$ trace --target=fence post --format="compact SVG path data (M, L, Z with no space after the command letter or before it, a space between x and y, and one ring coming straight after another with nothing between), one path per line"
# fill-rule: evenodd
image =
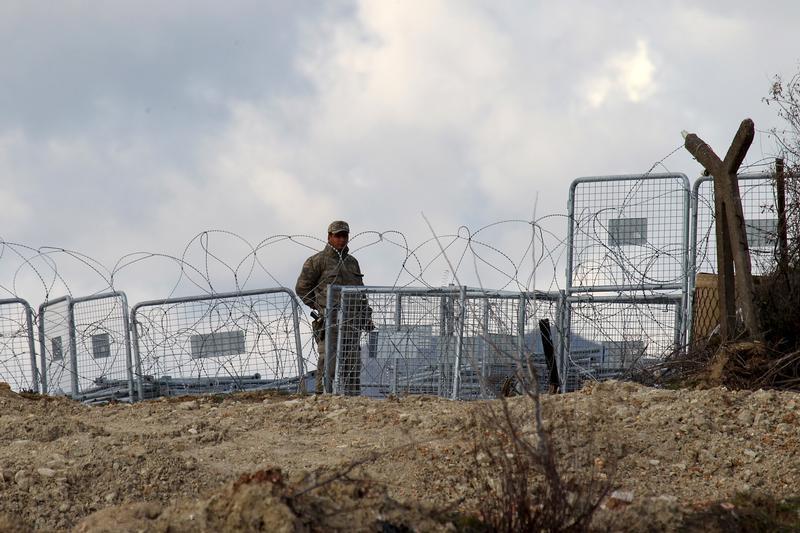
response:
M44 326L45 316L46 302L39 305L38 322L39 339L40 349L40 379L42 387L42 394L46 395L48 391L48 385L46 349L45 330Z
M337 334L333 383L333 394L342 394L341 380L342 362L343 333L343 327L347 303L343 290L340 294L340 306L337 313L337 322L336 326ZM325 363L326 369L326 379L328 372L329 364L333 364L333 360L329 362L330 357L326 352L326 359Z
M144 400L144 392L139 341L139 336L136 318L137 309L137 305L135 305L130 314L131 345L132 343L135 370L138 392L138 396L140 401Z
M571 338L571 310L566 290L559 290L560 295L558 304L559 328L559 335L560 341L559 354L562 365L560 375L562 392L568 392L568 378L571 371L569 363L569 358Z
M788 253L788 245L786 205L786 195L784 165L784 158L776 158L775 163L776 169L775 173L776 181L778 227L779 263L781 272L785 275L788 271L789 260Z
M465 326L466 310L466 286L461 285L459 292L459 301L460 307L456 326L458 334L455 347L456 349L455 360L453 369L454 373L453 378L453 387L451 400L458 400L460 389L460 373L463 345L463 338Z
M527 369L529 375L535 378L537 378L534 362L532 357L526 357L525 348L525 337L526 307L526 297L525 293L521 293L519 297L517 317L517 325L516 329L517 337L517 361L518 369L521 365L523 369ZM538 383L536 389L533 389L538 391Z
M118 292L122 307L122 319L124 332L123 333L125 345L126 364L128 376L128 386L129 396L131 403L135 402L133 367L131 348L130 321L129 318L127 297L124 292Z
M299 304L297 300L291 292L287 291L291 303L293 326L295 334L295 341L297 358L298 376L298 393L302 394L306 393L305 380L305 369L302 351L302 341L300 335L299 308Z
M28 344L30 355L32 387L34 393L39 393L39 386L40 374L37 368L36 361L35 344L34 340L33 327L32 310L27 301L24 301L23 306L25 311L27 331L28 333Z
M482 327L480 347L481 347L480 379L479 381L481 390L481 394L484 398L489 397L489 391L486 378L487 374L487 365L489 356L491 352L490 350L488 337L489 329L489 321L490 313L489 298L484 298L482 309L483 313L482 320Z
M76 400L79 396L78 366L77 351L77 346L74 315L74 304L71 299L68 303L68 331L70 355L71 377L72 397Z
M332 361L332 353L333 343L331 342L332 320L334 316L333 303L333 286L329 285L327 290L326 301L326 305L324 313L324 323L325 337L324 341L325 347L325 353L323 369L317 368L317 372L323 372L322 380L323 386L324 393L332 393L332 384L329 377Z

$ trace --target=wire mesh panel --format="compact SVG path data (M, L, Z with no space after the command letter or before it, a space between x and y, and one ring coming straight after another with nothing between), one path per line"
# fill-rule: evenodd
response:
M541 318L556 317L555 298L542 305L535 296L522 293L491 293L463 288L429 289L362 287L342 287L335 314L336 322L328 330L333 331L330 346L335 346L336 366L333 393L379 397L391 394L430 394L444 397L466 399L497 396L510 380L515 379L520 365L529 359L545 384L548 378L538 330L526 330L531 310L536 309Z
M39 388L34 346L34 338L32 322L32 311L28 303L21 299L6 299L0 301L0 381L8 383L14 391L28 390L38 392Z
M70 297L62 297L42 304L39 309L40 368L42 380L42 389L45 394L66 395L79 394L77 375L74 371L70 311L71 301Z
M776 265L777 226L776 191L772 174L767 173L737 176L751 259L751 267L753 275L761 275L770 271ZM693 213L695 233L692 253L695 272L717 273L715 214L715 201L713 177L702 177L694 183L694 206Z
M564 365L565 371L566 390L577 390L585 380L600 380L612 378L625 378L644 366L659 361L676 350L680 344L676 326L680 321L682 295L659 295L646 298L600 297L579 296L568 299L569 333L569 344Z
M132 312L135 362L139 374L147 378L140 395L164 394L168 395L228 391L259 388L297 389L303 370L296 299L288 289L278 288L137 303Z
M621 290L658 287L673 288L685 287L688 257L689 182L683 174L655 174L643 176L619 176L576 179L571 186L569 200L569 215L568 288L571 292L600 290L612 288Z
M78 383L81 399L88 400L106 401L113 398L130 400L134 398L127 299L124 293L115 292L83 298L73 299L71 303L75 355Z

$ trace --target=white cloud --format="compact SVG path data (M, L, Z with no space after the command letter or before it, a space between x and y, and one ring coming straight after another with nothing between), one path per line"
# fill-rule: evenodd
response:
M600 73L593 76L585 85L586 99L590 106L596 108L604 104L611 98L621 96L633 103L638 103L653 94L656 89L655 76L656 69L654 64L646 41L639 39L635 45L635 49L612 55L605 61Z

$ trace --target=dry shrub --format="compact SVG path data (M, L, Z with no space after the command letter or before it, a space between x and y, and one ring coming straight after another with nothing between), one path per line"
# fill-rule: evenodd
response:
M612 488L612 474L616 461L591 457L576 458L577 448L572 446L580 439L565 438L557 442L553 436L553 430L543 422L540 396L535 387L525 389L523 396L512 399L501 398L498 402L488 403L477 411L475 425L479 429L474 445L473 483L481 498L478 511L480 521L486 530L504 532L533 531L584 531L588 529L596 512ZM535 375L530 379L518 379L520 383L537 383ZM571 469L567 464L569 456L573 462Z

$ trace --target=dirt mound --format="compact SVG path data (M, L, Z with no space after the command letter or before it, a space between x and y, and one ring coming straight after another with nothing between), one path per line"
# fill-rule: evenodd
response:
M133 504L109 508L94 514L84 520L73 529L77 533L96 533L116 531L145 532L215 532L219 531L242 532L268 531L290 533L308 531L409 531L413 529L428 531L453 530L453 524L442 518L437 518L429 511L402 505L390 497L381 485L362 479L323 479L316 483L296 486L287 485L280 469L267 469L244 475L209 497L198 501L180 501L163 508L152 504Z
M285 497L303 487L311 471L322 477L339 472L354 462L363 462L358 478L368 480L365 496L328 495L331 501L381 507L384 497L413 512L413 520L431 520L419 504L474 517L482 500L474 468L475 441L483 439L484 429L475 424L475 412L497 402L456 402L428 397L406 397L380 401L351 397L258 395L198 398L86 407L67 400L15 395L6 390L0 394L0 530L67 530L91 516L143 521L150 528L168 522L177 528L180 516L220 515L208 527L237 516L236 503L272 494L275 506L257 513L277 512L284 504L303 525L307 511L296 499L287 505ZM602 511L600 519L619 519L633 530L636 524L678 528L686 517L721 502L736 502L737 493L761 493L780 499L796 496L800 469L800 393L770 391L732 391L722 388L676 391L650 388L628 383L605 382L574 393L544 397L543 414L562 456L562 466L578 473L615 460L614 490L631 497ZM276 484L251 473L279 468L287 492L271 493ZM510 407L520 411L525 399L511 399ZM325 493L312 491L309 495L324 501ZM355 490L356 485L344 484L338 491Z

